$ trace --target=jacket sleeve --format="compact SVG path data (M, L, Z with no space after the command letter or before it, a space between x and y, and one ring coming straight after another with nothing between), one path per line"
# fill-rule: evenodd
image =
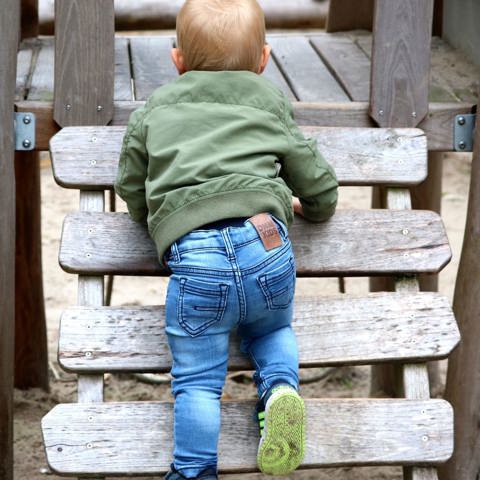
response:
M333 169L326 161L317 148L315 140L305 138L293 120L293 112L290 103L286 101L285 116L286 133L289 141L288 150L283 159L283 164L280 174L295 196L299 197L305 218L311 221L320 222L328 219L335 213L338 195L338 183Z
M115 184L115 192L126 202L130 216L137 222L146 222L148 211L145 194L145 182L147 177L148 161L148 154L146 150L145 140L142 131L142 122L144 115L144 107L132 113L123 142L119 163L118 173Z

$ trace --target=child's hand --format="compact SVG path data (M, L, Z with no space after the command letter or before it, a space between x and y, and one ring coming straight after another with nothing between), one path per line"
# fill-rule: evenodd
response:
M302 206L299 199L296 197L292 197L292 206L295 213L303 217L304 215Z

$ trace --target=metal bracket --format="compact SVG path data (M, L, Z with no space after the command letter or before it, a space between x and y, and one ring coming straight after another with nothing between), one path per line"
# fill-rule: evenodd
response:
M32 151L35 147L35 129L36 121L34 113L24 112L15 112L14 115L15 143L15 151Z
M458 115L455 117L454 132L454 150L458 152L473 152L473 144L474 134L476 122L476 114L464 114L462 115Z

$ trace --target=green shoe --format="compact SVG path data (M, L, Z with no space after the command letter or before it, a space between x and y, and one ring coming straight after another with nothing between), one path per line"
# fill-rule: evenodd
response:
M283 476L292 473L301 463L304 456L306 440L306 412L304 402L296 390L291 387L282 385L273 389L271 395L266 404L265 411L258 413L261 437L257 457L257 463L260 470L266 474Z

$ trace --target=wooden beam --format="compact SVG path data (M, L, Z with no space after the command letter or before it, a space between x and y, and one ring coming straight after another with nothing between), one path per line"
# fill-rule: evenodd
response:
M13 400L14 358L14 284L15 266L14 262L15 236L15 195L13 111L16 77L17 50L20 30L20 5L18 0L2 0L0 4L1 11L9 13L0 15L0 83L1 87L0 98L0 256L0 418L0 479L5 480L13 480Z
M341 127L373 127L374 123L368 115L369 104L365 102L317 103L295 102L293 106L296 120L299 125ZM428 150L433 151L453 151L453 127L454 117L457 115L470 113L472 105L468 103L431 103L429 107L429 115L417 126L427 133L428 143ZM48 150L50 138L58 132L59 128L53 120L53 107L51 102L29 101L20 101L15 103L17 111L34 112L37 117L36 148L41 151ZM115 102L114 115L112 125L126 125L130 114L136 109L142 106L145 102L135 101Z
M39 21L38 4L38 0L21 0L21 39L37 37L39 33Z
M440 480L478 479L480 471L480 434L479 427L480 405L480 344L480 284L478 280L480 272L480 129L476 128L466 228L455 290L453 307L461 333L462 340L460 345L449 359L445 398L453 405L455 412L455 451L453 457L441 470Z
M55 57L54 119L60 126L73 125L107 125L113 116L114 72L114 9L113 0L56 0L55 5L56 28Z
M357 0L353 2L350 0L330 0L330 5L327 19L326 32L332 32L361 29L372 30L374 4L374 0Z

